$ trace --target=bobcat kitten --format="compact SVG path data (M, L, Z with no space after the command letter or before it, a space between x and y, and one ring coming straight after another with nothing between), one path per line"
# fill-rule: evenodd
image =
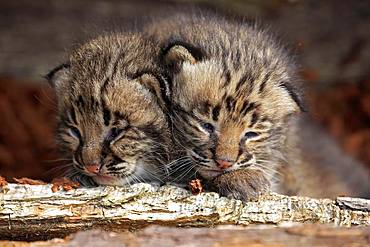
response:
M190 164L201 176L207 180L212 189L225 196L245 200L252 199L270 190L281 193L314 196L335 196L339 194L347 193L359 195L361 191L369 192L369 178L364 169L353 161L341 154L332 142L328 142L334 146L331 153L325 153L326 145L318 145L322 150L316 150L315 144L307 145L311 136L304 133L311 129L305 119L300 116L304 108L301 90L295 71L294 63L286 53L267 33L245 23L238 23L211 16L183 16L179 15L154 23L146 29L146 33L162 45L162 61L172 73L172 93L171 108L174 130L174 139L190 158ZM347 183L345 176L347 172L353 181ZM333 154L343 158L330 159ZM320 138L328 138L315 135Z
M138 34L113 34L97 38L88 42L77 49L70 55L68 62L56 68L48 74L47 78L55 89L57 93L59 118L58 136L62 149L68 158L72 159L72 165L68 176L86 185L93 183L108 185L121 185L140 182L162 181L165 174L165 166L168 161L168 150L171 145L167 118L164 112L164 95L167 88L166 82L160 74L164 74L157 65L156 56L158 48Z

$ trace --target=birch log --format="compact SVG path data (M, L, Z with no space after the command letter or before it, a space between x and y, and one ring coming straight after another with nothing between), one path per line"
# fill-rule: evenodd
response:
M27 240L46 239L65 236L73 232L95 228L101 228L105 230L122 231L139 229L150 224L155 224L169 226L210 226L230 224L234 225L265 224L280 224L288 222L323 223L339 226L349 226L353 225L370 226L370 217L369 200L350 198L338 198L337 200L308 198L304 197L290 197L276 194L272 194L262 197L257 201L245 203L221 197L216 193L202 193L198 195L191 195L188 190L168 185L160 187L148 184L136 184L129 187L109 187L81 188L69 191L51 192L51 185L30 185L8 184L0 194L0 239L23 239Z

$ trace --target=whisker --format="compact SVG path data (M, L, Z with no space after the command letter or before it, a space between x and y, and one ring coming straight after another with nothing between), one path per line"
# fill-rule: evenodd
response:
M173 181L179 181L188 175L188 173L194 169L194 166L192 165L190 166L189 166L187 170L183 173L173 179Z
M69 164L65 164L59 165L48 170L43 174L45 175L49 175L54 173L58 173L65 169L67 169L73 166L73 163L67 163ZM63 174L62 172L61 174Z
M59 159L55 159L47 160L43 161L46 163L50 163L64 161L72 161L72 159L61 158Z

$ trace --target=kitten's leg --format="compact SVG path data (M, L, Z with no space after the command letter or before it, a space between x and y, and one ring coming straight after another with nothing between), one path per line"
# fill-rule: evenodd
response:
M270 189L270 182L266 178L262 172L258 170L248 169L241 169L226 173L216 177L211 181L209 185L212 190L217 192L221 195L230 198L246 201L255 199L261 195L266 194Z

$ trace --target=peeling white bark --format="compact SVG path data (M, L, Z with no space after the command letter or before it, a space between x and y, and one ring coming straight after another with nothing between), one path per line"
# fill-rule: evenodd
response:
M260 223L279 224L289 222L329 223L340 226L348 226L355 225L370 226L369 200L350 198L339 198L335 201L328 199L315 199L303 197L291 197L275 194L265 196L254 202L243 203L240 201L224 198L215 193L202 193L198 195L192 195L187 190L172 186L164 186L160 187L147 184L136 184L129 187L111 187L81 188L67 192L61 191L55 193L51 192L51 185L27 185L9 184L0 194L0 235L9 238L18 238L27 234L35 239L40 238L49 238L55 236L62 236L78 230L91 228L95 226L110 230L117 230L131 228L136 229L148 224L153 223L164 225L191 226L210 226L222 224L231 224L248 225L252 223Z

